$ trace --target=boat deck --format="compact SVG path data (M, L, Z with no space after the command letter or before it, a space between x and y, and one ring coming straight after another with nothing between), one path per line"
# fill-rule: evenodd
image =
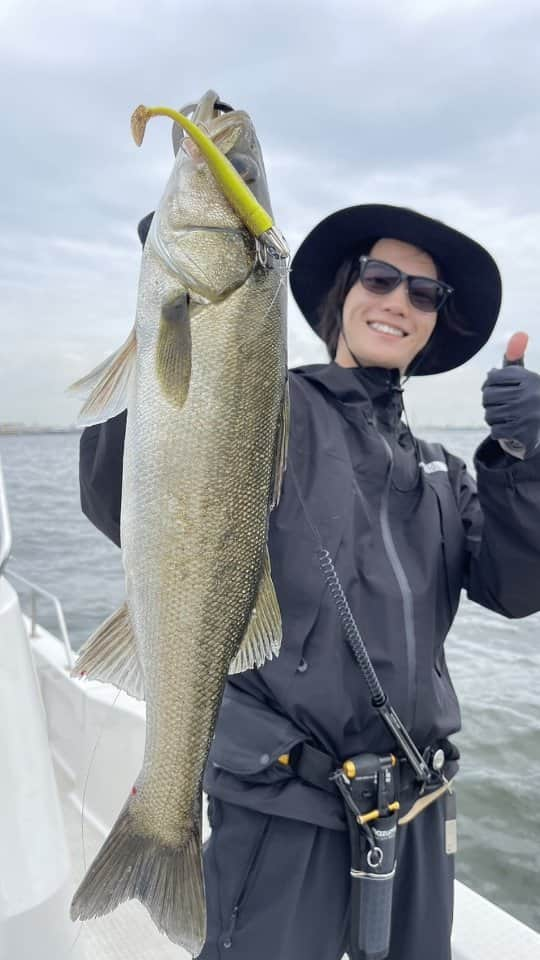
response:
M69 905L75 891L108 832L141 765L145 733L144 710L140 704L102 683L70 679L66 672L62 648L57 640L40 628L31 643L47 717L49 742L71 864L71 873L58 898L59 914L69 917ZM145 908L137 901L129 901L104 917L72 924L73 937L68 950L46 954L56 960L189 960L191 955L158 931ZM536 960L540 955L540 935L458 881L455 885L455 909L452 948L452 960ZM211 835L206 812L206 798L203 794L203 842ZM31 951L17 951L17 960L35 960L35 942ZM80 801L85 796L84 851Z

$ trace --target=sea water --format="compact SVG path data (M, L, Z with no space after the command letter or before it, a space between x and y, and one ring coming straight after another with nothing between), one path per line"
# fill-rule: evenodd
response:
M446 643L447 663L462 707L463 729L452 738L461 751L460 769L456 783L459 849L456 860L456 878L540 932L540 821L537 804L540 793L540 613L520 620L508 620L463 598L460 610ZM77 649L93 630L124 601L124 580L119 549L98 532L81 512L78 476L78 433L0 436L0 448L13 531L13 549L8 568L55 594L61 600L73 649ZM486 431L417 429L418 436L443 443L447 449L463 458L472 471L473 453ZM53 633L59 633L51 603L38 599L38 621ZM26 611L29 607L20 584L13 579Z

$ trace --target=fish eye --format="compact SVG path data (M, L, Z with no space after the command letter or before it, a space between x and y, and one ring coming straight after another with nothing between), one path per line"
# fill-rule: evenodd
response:
M254 182L258 179L259 173L259 169L258 165L254 159L248 155L236 152L232 152L228 157L229 160L245 182Z

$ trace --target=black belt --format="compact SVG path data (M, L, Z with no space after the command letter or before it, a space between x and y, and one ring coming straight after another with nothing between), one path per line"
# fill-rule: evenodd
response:
M328 778L341 764L328 754L304 741L292 748L288 757L289 765L298 776L309 783L334 795L339 793L335 784ZM399 757L399 772L400 791L408 789L419 783L406 757ZM431 756L438 749L442 749L445 756L445 762L453 761L459 759L460 753L458 748L447 739L443 739L430 746Z

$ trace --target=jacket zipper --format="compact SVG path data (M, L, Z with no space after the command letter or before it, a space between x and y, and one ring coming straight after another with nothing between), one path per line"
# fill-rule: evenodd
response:
M439 516L439 520L444 579L446 591L449 618L451 615L452 605L450 584L448 572L448 566L446 552L446 542L444 534L443 517L443 512L438 493L436 497ZM444 639L443 642L434 652L434 668L440 679L444 678L445 668L446 664L445 659ZM455 691L447 669L447 679L455 694Z
M242 902L245 896L249 880L252 874L270 823L270 816L268 816L254 848L240 891L233 906L229 926L222 936L222 945L227 949L231 948L233 936Z
M398 554L390 528L388 506L390 488L394 461L392 449L384 437L379 434L389 459L389 468L386 482L381 499L380 514L381 527L384 545L401 593L403 609L407 655L407 688L408 692L407 701L407 711L405 723L410 730L413 724L415 700L416 642L414 627L412 591Z

